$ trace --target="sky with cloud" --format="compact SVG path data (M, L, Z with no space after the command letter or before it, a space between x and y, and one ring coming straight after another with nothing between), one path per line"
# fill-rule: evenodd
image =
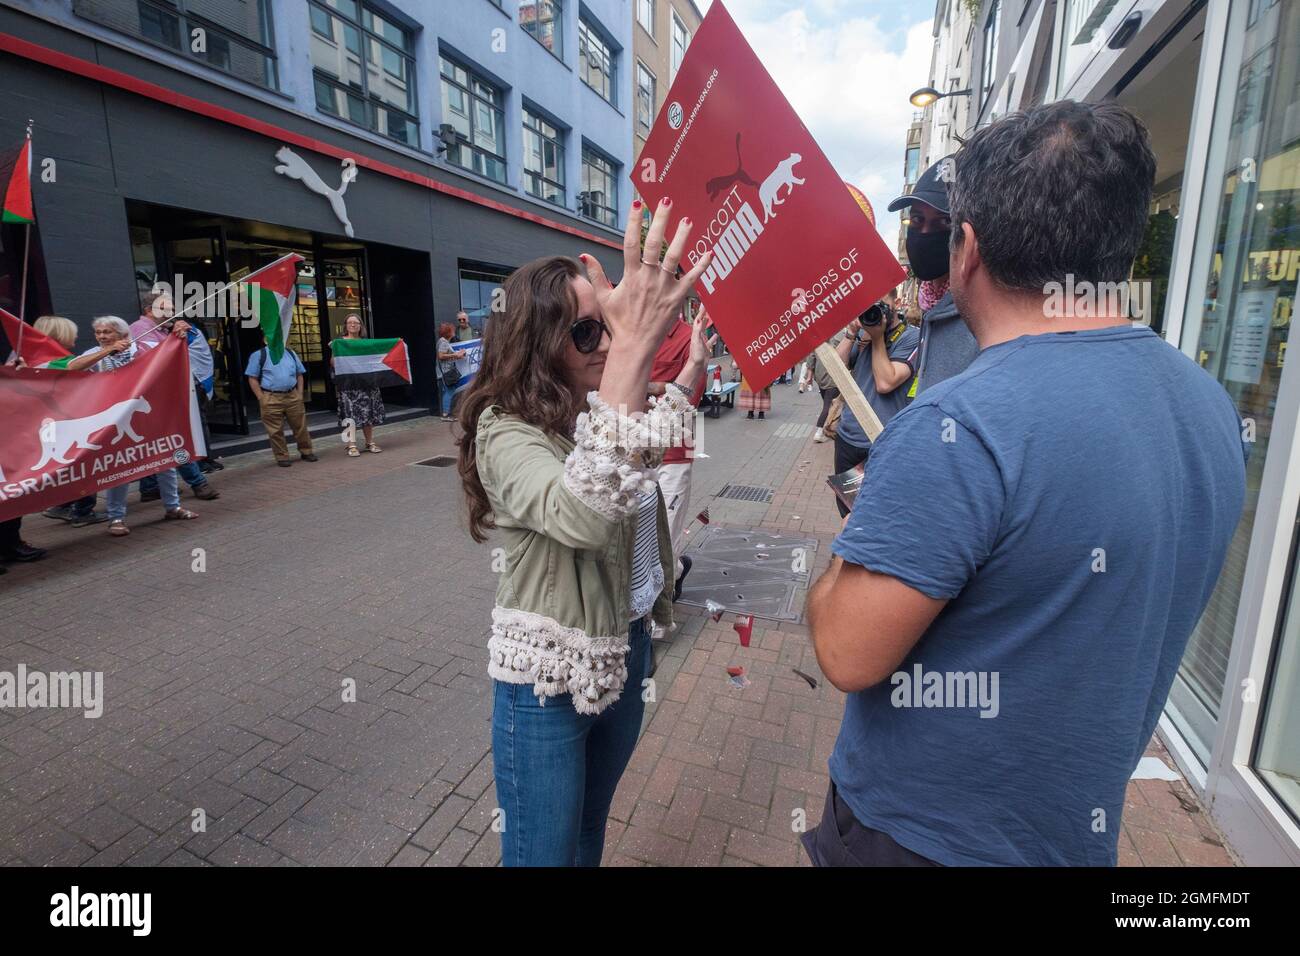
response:
M935 0L725 0L725 6L770 74L842 177L865 192L877 214L878 228L890 249L896 252L899 218L885 211L886 204L901 193L906 133L915 109L907 100L911 92L927 83L933 41L931 37ZM695 0L700 10L707 14L713 0Z

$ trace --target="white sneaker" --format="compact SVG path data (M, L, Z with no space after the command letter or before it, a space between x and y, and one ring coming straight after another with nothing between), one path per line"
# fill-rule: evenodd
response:
M816 443L823 443L826 441L826 437L822 428L817 428L813 437L813 441Z

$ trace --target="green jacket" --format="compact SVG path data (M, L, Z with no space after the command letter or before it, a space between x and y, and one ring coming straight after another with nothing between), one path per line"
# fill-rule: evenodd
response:
M617 415L591 393L592 411L580 415L573 439L552 435L493 406L479 416L476 435L477 468L492 508L506 562L498 584L489 649L489 675L509 683L532 683L539 699L569 693L578 712L597 714L620 696L627 673L631 565L640 493L654 488L657 498L657 538L665 584L651 611L655 622L671 626L674 561L664 501L651 477L663 451L654 449L654 423L673 415L693 414L694 409L679 395L661 399L642 422Z

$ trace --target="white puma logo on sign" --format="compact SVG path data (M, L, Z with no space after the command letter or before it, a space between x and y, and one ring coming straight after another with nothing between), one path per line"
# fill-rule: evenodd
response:
M798 177L794 174L794 166L801 162L802 156L796 152L778 164L769 176L764 180L759 189L759 194L764 210L764 223L776 216L772 206L781 205L785 201L778 196L782 187L789 187L791 194L795 185L802 185L806 180Z
M348 186L357 176L356 160L349 158L343 159L339 186L336 190L329 187L307 162L286 146L279 149L275 155L280 164L275 167L275 172L289 178L301 181L308 189L327 198L339 222L343 225L347 236L353 237L354 233L343 198Z
M76 447L86 450L99 450L102 446L89 441L94 434L110 426L115 428L116 432L110 444L117 445L125 436L138 443L145 439L132 428L132 419L135 414L149 414L152 410L148 401L141 396L119 402L96 414L77 419L65 420L43 419L39 432L43 452L41 460L30 470L39 472L52 460L65 465L72 463L66 456Z

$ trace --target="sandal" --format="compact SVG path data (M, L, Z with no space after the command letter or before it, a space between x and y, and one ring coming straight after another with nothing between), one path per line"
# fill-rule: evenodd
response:
M349 457L359 457L360 453L355 444L347 445L347 453Z
M371 453L379 453L383 450L375 443L372 442L367 444L366 450Z
M164 516L164 520L192 520L198 517L197 513L182 507L166 510Z
M121 519L115 519L110 521L108 529L109 534L115 536L125 536L130 534L130 530Z

